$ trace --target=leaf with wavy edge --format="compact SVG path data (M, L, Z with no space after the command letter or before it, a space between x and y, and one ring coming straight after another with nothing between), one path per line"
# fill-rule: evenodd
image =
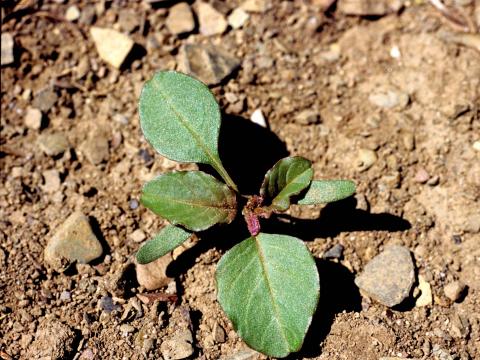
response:
M319 296L319 277L314 259L305 245L301 240L290 236L262 233L247 239L235 246L224 255L217 266L216 277L219 302L241 338L252 348L272 357L283 357L300 349L317 305Z
M282 211L287 210L290 205L290 198L308 187L313 177L313 171L310 160L297 156L284 158L278 161L266 174L260 190L260 195L265 198L266 204L270 206L272 209Z
M147 264L163 256L173 250L184 242L189 239L192 233L178 227L171 225L167 225L156 235L142 246L137 253L136 257L138 264Z
M301 205L307 205L322 204L336 201L344 199L354 194L356 190L355 182L348 180L313 180L306 193L296 202Z
M212 176L200 171L179 171L161 175L145 184L141 198L142 204L174 225L180 224L189 230L196 231L204 230L218 223L230 223L235 217L237 209L236 195L229 187Z

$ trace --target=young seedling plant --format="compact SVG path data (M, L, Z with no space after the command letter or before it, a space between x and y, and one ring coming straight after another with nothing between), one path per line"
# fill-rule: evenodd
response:
M261 232L260 218L267 218L273 213L280 213L288 210L292 202L304 205L328 203L348 197L355 192L355 184L348 180L313 180L313 171L310 160L297 156L280 159L266 174L257 195L242 195L222 164L218 151L218 140L221 121L221 112L218 104L207 86L192 77L173 71L163 71L155 74L153 78L145 83L139 101L141 128L147 140L159 154L176 161L207 164L214 168L224 182L202 171L179 171L162 174L144 185L141 200L142 204L169 222L157 235L142 246L136 256L138 263L145 264L151 262L168 253L188 239L195 232L205 230L216 224L231 223L239 212L239 204L245 204L241 211L251 236L234 246L226 252L217 265L216 280L218 301L241 338L252 348L269 356L281 358L300 349L318 303L319 295L319 276L315 262L303 241L291 236Z

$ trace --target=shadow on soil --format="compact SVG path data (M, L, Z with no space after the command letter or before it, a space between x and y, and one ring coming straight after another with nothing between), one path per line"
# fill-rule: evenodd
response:
M221 130L219 147L221 157L225 167L239 187L241 193L248 194L258 193L264 174L281 158L289 155L283 142L272 132L240 117L225 115ZM343 232L368 231L387 231L391 232L407 230L411 227L409 222L399 217L387 213L373 214L356 208L356 201L353 197L324 206L318 219L299 219L286 215L276 215L267 220L262 220L262 231L269 233L285 234L309 241L319 238L333 237ZM292 354L289 358L318 356L321 351L320 345L330 330L335 315L344 311L361 311L361 299L358 288L354 283L354 274L341 264L325 260L315 259L320 276L320 301L300 353ZM167 275L174 277L184 274L193 266L200 255L213 247L224 252L236 244L250 236L248 232L242 216L240 214L232 224L217 226L198 234L200 240L195 246L181 254L168 268ZM201 169L215 175L208 167L201 167ZM178 289L179 299L183 294L183 289ZM239 209L243 208L241 203Z

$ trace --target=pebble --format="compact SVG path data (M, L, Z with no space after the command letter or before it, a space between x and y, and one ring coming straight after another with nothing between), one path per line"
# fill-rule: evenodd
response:
M415 307L420 307L432 305L433 301L433 297L430 285L422 275L419 275L418 279L419 283L418 288L419 289L421 293L419 297L417 299L415 303Z
M464 283L460 281L454 281L444 286L444 290L445 296L454 302L459 301L464 292L466 287Z
M122 324L121 326L120 324L120 332L125 336L135 331L135 327L131 326L133 325L126 324Z
M385 248L385 250L374 258L365 266L364 270L355 280L355 284L362 290L374 299L385 306L392 307L400 304L409 296L415 280L414 266L410 252L407 248L397 245L393 245Z
M374 150L368 149L363 149L365 148L358 150L357 160L356 164L359 171L365 171L367 170L374 165L378 158Z
M472 146L473 146L473 149L477 151L480 151L480 140L476 141L475 141ZM480 7L479 8L480 10Z
M166 275L166 270L168 266L172 261L172 257L171 254L167 254L162 257L150 263L144 265L136 263L136 274L138 283L143 286L148 290L154 290L167 285L172 279Z
M225 360L256 360L260 359L260 353L257 352L251 349L246 349L237 352L222 359Z
M24 120L25 126L30 129L34 130L38 130L41 128L42 124L42 112L38 109L29 107L26 112Z
M146 239L146 235L143 230L139 229L136 230L130 234L130 237L134 242L139 243L140 243Z
M117 22L121 30L127 32L127 33L131 33L140 27L140 21L141 17L137 14L135 10L131 9L125 9L121 11L120 11Z
M44 153L49 156L55 157L61 154L69 149L70 145L67 139L63 133L44 133L39 136L37 140L37 144Z
M65 19L69 21L75 21L79 19L81 14L80 11L77 6L73 5L71 6L69 6L65 14Z
M229 15L227 20L229 25L234 29L238 29L242 27L246 22L249 18L249 14L243 9L241 8L238 8L234 9L230 15Z
M199 27L200 33L206 36L217 35L222 34L226 29L228 25L227 21L222 13L219 12L209 4L205 2L199 2L197 6L197 12L199 23Z
M72 262L77 261L84 264L96 259L102 255L103 251L101 244L93 232L88 217L81 212L77 211L70 215L56 230L54 234L48 241L44 254L44 261L57 271L62 270Z
M67 291L63 291L60 295L60 300L63 301L70 301L71 299L71 292Z
M87 159L91 164L96 165L108 160L109 156L109 143L105 136L97 135L90 137L81 144L79 150Z
M58 360L62 359L73 358L73 353L75 346L77 335L72 328L56 319L43 320L37 328L34 342L28 346L28 352L22 357L28 359L47 359Z
M337 7L341 12L347 15L366 16L381 16L385 15L390 12L395 12L400 10L403 5L403 0L389 0L369 1L347 0L339 0Z
M215 323L212 331L213 335L213 339L218 343L224 343L226 339L226 336L225 331L216 321Z
M343 255L344 248L343 245L339 244L337 244L335 245L324 253L322 257L324 259L340 259Z
M315 111L306 109L295 116L295 121L303 125L307 125L316 124L320 122L320 118L319 114Z
M430 178L430 176L427 171L423 168L420 168L417 172L415 176L415 182L422 184L426 183Z
M185 44L180 50L178 57L179 70L189 74L197 78L208 85L214 85L218 84L227 77L240 66L240 61L235 57L221 48L213 45L189 44Z
M2 32L1 35L1 66L8 65L14 63L14 41L13 37L10 33L6 32Z
M79 80L85 77L90 71L90 62L88 57L82 57L79 61L78 65L76 66L74 70L76 79Z
M139 203L138 200L134 199L131 199L129 202L129 207L131 210L135 210L139 207Z
M373 104L377 106L382 108L389 109L396 107L402 109L406 107L409 102L409 98L408 94L400 92L395 92L391 90L377 92L369 95L369 101Z
M268 9L268 5L267 0L247 0L242 3L240 7L244 10L250 12L262 13L266 11Z
M42 187L42 190L47 193L53 193L59 190L61 185L61 181L60 176L58 170L52 169L51 170L47 170L42 173L42 175L44 179L44 183Z
M250 118L251 121L256 124L264 128L267 128L267 123L265 118L261 109L256 109L252 114Z
M166 25L168 29L171 33L176 35L186 33L192 32L195 28L195 21L190 7L186 2L182 2L175 5L170 8L168 16L166 20Z
M179 360L184 359L192 355L194 351L193 344L193 337L191 331L187 329L183 329L178 331L174 333L172 337L162 342L160 346L160 350L164 359L167 360Z
M57 93L52 89L48 88L41 91L34 97L32 104L33 107L38 109L42 111L42 112L46 112L50 111L52 107L57 103L58 97Z
M98 305L98 307L104 311L108 313L109 313L115 310L119 311L121 310L121 306L119 304L115 304L113 301L112 297L108 296L104 296L99 300Z
M96 27L95 26L90 28L90 33L92 37L99 55L101 59L116 68L120 68L124 62L134 45L134 41L124 34L112 29Z

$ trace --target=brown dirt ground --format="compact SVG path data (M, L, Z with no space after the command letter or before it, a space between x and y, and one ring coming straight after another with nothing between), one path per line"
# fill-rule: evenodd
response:
M336 243L346 247L341 261L319 261L322 291L319 309L302 351L291 358L342 359L377 359L385 355L419 359L480 359L480 153L471 145L480 139L480 54L473 49L443 40L442 31L451 31L450 25L428 4L409 6L399 13L373 19L348 17L334 10L325 15L307 1L279 1L263 14L254 14L243 29L208 38L197 33L183 38L170 36L164 25L168 8L154 8L142 2L113 1L94 18L94 25L112 27L123 12L139 22L131 37L147 50L119 72L101 61L88 34L88 26L61 21L69 3L44 2L39 12L29 12L2 24L2 30L13 33L19 50L16 64L1 69L0 308L0 358L160 359L160 345L184 307L188 306L194 331L195 359L223 358L245 347L215 301L214 266L231 243L222 244L218 232L185 251L168 269L177 286L178 303L140 304L140 311L131 311L136 293L143 292L132 276L132 256L139 247L128 235L140 228L150 237L164 222L142 207L132 210L128 201L138 198L143 183L157 173L186 167L156 155L141 135L136 105L141 84L159 69L175 69L178 47L185 42L218 43L242 60L242 67L231 78L213 90L227 114L223 121L246 124L244 133L232 133L224 152L240 168L249 168L254 161L242 152L259 155L264 164L285 151L312 159L318 178L352 178L359 185L357 198L322 208L292 209L292 214L304 219L285 229L305 240L316 258ZM416 307L410 303L394 311L361 296L353 283L354 275L387 244L402 244L413 252L417 271L431 284L434 297L432 306ZM99 261L61 274L52 271L43 263L43 250L50 235L73 210L81 210L95 221L108 251ZM24 112L41 90L52 88L59 98L46 115L49 123L39 131L24 126ZM109 140L109 159L96 167L76 151L86 137L100 133ZM64 132L73 149L54 159L39 151L35 141L41 133ZM378 108L367 99L380 88L408 94L409 102L390 109ZM250 132L246 119L260 107L270 123L272 142ZM454 304L444 296L443 286L458 278L468 285L467 295ZM56 168L61 174L61 187L54 193L46 193L41 172ZM360 149L374 149L378 159L368 170L359 168L357 156ZM304 125L295 116L306 108L318 112L321 122ZM102 296L112 296L119 309L107 314L97 306ZM211 339L215 322L226 329L226 342L220 343ZM85 77L78 79L74 70L83 58L91 65ZM424 168L433 180L424 185L414 180L418 171ZM225 14L238 5L239 1L215 2ZM224 95L229 91L240 98L241 104L229 104ZM78 1L81 11L96 10L93 2ZM400 51L400 59L389 55L395 45ZM63 291L71 291L70 301L59 298ZM139 333L153 339L148 343L139 340ZM134 331L121 330L124 324L133 325ZM119 113L129 121L115 121ZM149 45L154 37L160 46ZM464 9L472 14L473 5Z

